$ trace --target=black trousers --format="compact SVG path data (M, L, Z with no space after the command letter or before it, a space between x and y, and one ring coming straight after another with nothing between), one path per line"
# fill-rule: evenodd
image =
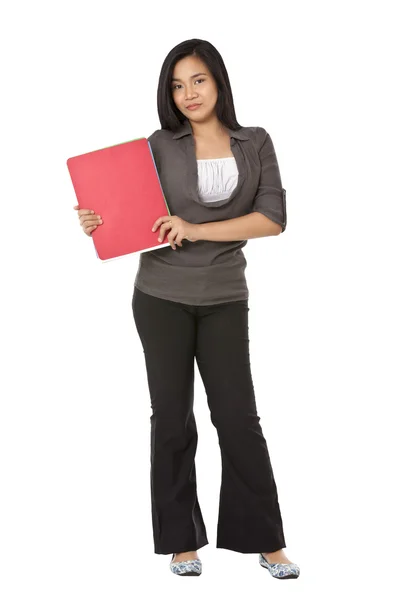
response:
M248 300L206 306L193 306L162 299L143 293L135 287L132 304L135 323L144 351L151 404L151 469L150 474L154 546L156 554L169 554L196 550L208 544L207 534L197 496L195 459L198 437L193 409L194 393L194 358L197 363L204 385L212 422L216 429L221 453L222 469L216 546L243 553L271 552L286 547L276 486L266 441L263 435L257 412L250 365L248 327Z

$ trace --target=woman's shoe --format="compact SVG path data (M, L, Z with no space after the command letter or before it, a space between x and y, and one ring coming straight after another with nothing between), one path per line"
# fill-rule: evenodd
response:
M182 576L197 576L201 575L202 571L202 564L200 559L189 560L187 561L182 561L173 563L174 557L175 559L175 554L173 554L170 565L170 568L173 573Z
M300 569L297 564L293 563L269 563L260 552L259 557L259 562L262 567L267 568L273 577L280 579L284 579L297 578L300 573Z

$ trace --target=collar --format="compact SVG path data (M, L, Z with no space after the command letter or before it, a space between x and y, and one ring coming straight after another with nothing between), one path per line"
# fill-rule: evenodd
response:
M192 134L192 128L190 124L189 120L185 120L181 125L177 132L173 135L173 139L178 139L188 134ZM227 128L229 132L231 137L241 140L247 140L250 138L243 131L243 127L238 130L234 130Z

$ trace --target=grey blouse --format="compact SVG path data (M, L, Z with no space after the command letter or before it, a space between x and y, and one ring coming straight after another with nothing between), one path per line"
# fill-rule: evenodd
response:
M193 134L190 122L186 120L177 132L163 129L156 130L148 139L150 143L162 187L171 213L191 223L201 223L231 219L253 212L260 212L281 226L283 232L286 228L286 191L282 186L279 168L271 136L261 127L243 127L238 130L230 130L232 159L213 159L207 162L196 159ZM173 250L170 246L141 253L135 284L138 289L153 296L181 303L200 306L247 299L249 295L245 274L247 262L242 250L248 241L215 242L202 240L193 243L183 239L182 246Z

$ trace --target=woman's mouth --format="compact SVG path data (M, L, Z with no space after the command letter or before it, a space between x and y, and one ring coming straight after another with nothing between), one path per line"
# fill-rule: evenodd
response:
M195 110L201 106L200 104L194 104L186 107L188 108L186 109L191 110Z

